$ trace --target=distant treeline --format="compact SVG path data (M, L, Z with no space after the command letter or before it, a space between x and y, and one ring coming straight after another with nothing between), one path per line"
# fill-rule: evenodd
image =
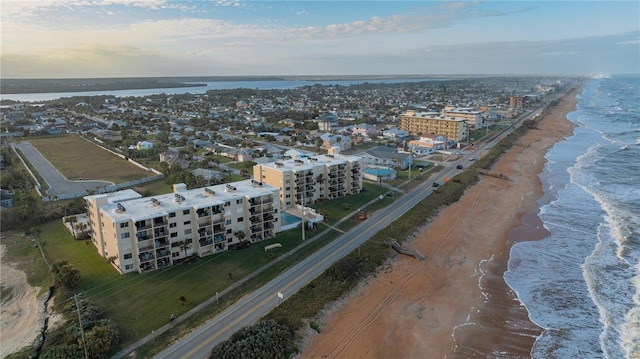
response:
M176 81L169 81L169 79L141 78L102 78L100 79L3 79L0 83L0 93L5 94L36 93L80 92L89 91L105 91L158 88L193 87L206 85L202 84L186 83Z

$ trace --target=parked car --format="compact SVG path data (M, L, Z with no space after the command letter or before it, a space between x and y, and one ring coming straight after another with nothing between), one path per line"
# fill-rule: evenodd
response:
M475 161L475 157L471 157L470 156L469 161Z
M431 185L434 187L438 187L440 185L436 182L435 182Z

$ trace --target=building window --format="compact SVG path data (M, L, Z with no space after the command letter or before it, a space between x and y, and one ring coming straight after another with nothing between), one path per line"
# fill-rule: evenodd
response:
M129 270L133 269L133 264L129 264L125 265L125 270Z
M173 238L177 237L178 233L177 235L177 232L172 232L170 235L171 238Z
M236 204L242 204L243 203L243 199L241 198L242 199L237 199L236 202Z
M120 228L127 228L129 226L129 222L122 222L124 223L120 223Z
M230 243L234 240L233 239L232 237L228 237L227 239L228 243Z
M292 180L287 180L286 179L285 184L289 184L291 181Z
M227 201L226 203L225 201L225 206L230 206L231 204L231 202Z
M176 213L174 212L170 212L169 214L169 218L174 218L176 215Z
M292 187L286 187L285 190L289 191L291 188Z
M243 217L238 217L237 220L237 222L243 222Z
M192 229L186 229L185 231L184 229L184 234L187 235L192 233Z
M231 234L232 233L232 229L227 229L226 232L227 234Z
M175 228L177 225L177 223L170 223L169 226L169 228Z
M183 215L189 215L190 214L190 210L188 208L187 210L183 210Z
M178 257L180 254L180 252L173 252L172 255L172 257Z
M185 220L184 225L190 225L191 223L191 221L186 221Z
M128 254L124 254L124 259L127 260L125 259L130 259L132 258L132 254L130 253L126 253Z
M128 232L123 233L121 235L121 239L125 239L130 237L130 233Z
M229 219L227 220L226 220L225 224L228 225L230 225L232 221Z

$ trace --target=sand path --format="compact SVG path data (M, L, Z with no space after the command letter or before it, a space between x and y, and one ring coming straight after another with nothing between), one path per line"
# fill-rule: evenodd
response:
M322 318L322 332L308 340L308 344L300 356L304 358L450 358L487 357L508 358L527 357L540 329L528 320L527 313L502 279L511 242L507 240L510 229L520 228L520 240L533 239L540 236L537 220L537 200L543 194L538 176L545 164L544 153L558 141L572 133L573 124L566 119L566 114L575 109L577 90L567 96L542 119L537 130L531 130L494 166L493 171L505 174L510 180L482 176L480 183L467 190L459 201L443 210L431 224L423 230L411 244L428 258L422 262L404 256L396 258L390 271L380 273L350 298L343 306ZM527 216L523 224L523 215L533 211L533 219Z

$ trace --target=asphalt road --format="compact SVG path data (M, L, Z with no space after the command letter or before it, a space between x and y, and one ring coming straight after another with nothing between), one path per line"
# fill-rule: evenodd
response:
M61 196L66 194L83 193L89 190L94 190L98 187L103 187L113 185L113 182L103 181L71 181L65 178L41 153L28 142L22 142L18 144L14 144L16 148L20 149L40 175L49 185L49 189L45 193L51 196Z
M354 250L371 237L415 206L433 192L432 182L444 183L446 178L451 179L462 170L456 169L456 165L461 164L466 168L471 162L470 157L480 158L496 143L540 108L523 114L507 129L469 150L457 161L449 162L441 172L433 176L386 207L380 210L351 230L255 291L247 295L223 312L153 358L182 358L195 359L208 358L211 350L214 346L230 337L233 333L246 326L253 324L277 306L339 260Z

